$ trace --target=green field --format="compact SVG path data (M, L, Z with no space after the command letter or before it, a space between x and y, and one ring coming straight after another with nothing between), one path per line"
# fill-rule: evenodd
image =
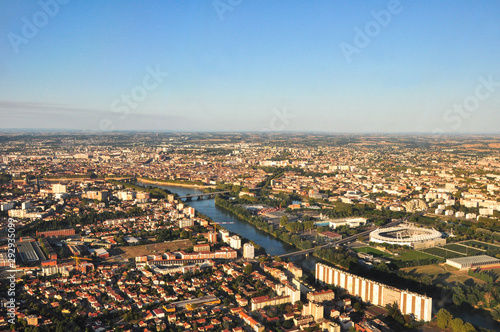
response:
M445 249L447 249L465 254L465 255L470 256L480 255L484 253L484 250L476 249L472 247L461 244L449 244L444 246Z
M496 249L496 250L500 249L500 246L479 241L471 240L469 241L462 242L460 243L466 245L471 246L475 246L481 249L485 250L492 249Z
M409 261L415 261L429 259L437 259L437 257L428 254L420 251L409 251L402 254L397 259L404 262ZM441 259L440 259L440 261L445 261Z
M444 262L444 259L439 258L420 251L408 251L403 253L398 256L394 256L374 248L366 246L366 247L353 248L354 251L367 253L372 255L375 257L381 257L397 261L405 262L416 261L422 261L430 259L439 259L439 262Z
M449 258L466 257L466 255L450 251L442 248L434 247L433 248L429 248L421 250L421 251L426 253L444 258Z
M372 255L375 257L392 258L393 258L393 256L389 254L374 248L366 246L368 247L365 247L353 248L354 251L359 252L367 253Z
M498 246L478 241L464 241L466 242L448 244L442 247L435 247L418 250L414 250L401 253L399 256L395 256L369 246L353 248L354 251L367 253L372 255L375 257L381 257L390 259L394 261L405 262L422 261L421 263L427 264L425 260L438 260L437 263L443 263L446 259L480 255L485 253L484 249L488 249L488 244L491 248L500 249L500 246ZM477 247L481 247L481 249L475 248L470 245L475 244Z

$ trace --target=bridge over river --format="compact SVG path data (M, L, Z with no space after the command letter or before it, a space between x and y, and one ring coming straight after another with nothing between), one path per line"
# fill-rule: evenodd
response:
M211 192L199 194L190 194L177 197L180 199L185 199L188 201L193 199L194 198L198 198L196 199L201 200L205 198L212 198L216 196L218 194L223 194L231 192L229 191L219 191L215 192Z
M368 230L354 235L341 240L326 244L326 245L319 246L309 249L288 253L282 254L277 257L285 258L302 255L307 255L313 253L317 249L321 249L330 247L343 245L351 242L356 241L359 236L365 236L369 235L372 231L376 229L376 226ZM388 224L381 228L385 228L395 226L401 223L401 220L397 220Z

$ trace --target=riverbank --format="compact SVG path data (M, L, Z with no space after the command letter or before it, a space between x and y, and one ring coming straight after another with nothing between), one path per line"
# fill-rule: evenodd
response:
M220 198L215 200L215 206L232 214L237 218L247 223L261 231L271 236L278 241L284 244L294 247L298 251L310 248L301 248L293 243L285 241L281 236L277 233L275 234L267 229L258 226L263 226L253 222L250 216L239 212L243 211L239 211L229 208L233 207L226 201ZM315 251L311 254L316 260L320 262L329 264L345 270L349 270L350 263L355 263L356 259L352 262L348 262L349 253L337 252L335 259L329 259L324 255L320 255L325 250L317 252ZM303 265L303 268L305 268L314 275L315 270L315 266L309 267ZM269 225L267 223L263 222L265 225ZM225 204L221 204L221 202L225 202ZM289 259L293 261L293 258Z
M194 184L190 183L180 182L161 180L152 180L147 178L143 178L139 177L136 181L145 184L150 184L164 186L168 186L181 187L199 189L214 188L217 186L208 185Z
M253 223L252 215L247 210L243 210L247 213L242 213L242 211L234 209L232 205L225 200L221 198L215 197L215 205L220 208L229 212L235 215L235 216L248 223L260 230L270 235L278 240L282 242L290 245L300 250L307 249L311 248L302 248L293 243L286 241L279 237L277 233L273 232L272 233L268 227L270 225L264 221L260 222L264 224L259 224L258 221ZM271 230L276 231L274 228Z
M208 217L220 224L216 227L222 226L231 232L237 234L250 240L264 248L269 255L274 256L290 253L297 251L296 247L289 244L276 237L272 233L260 229L254 224L247 221L236 214L215 204L214 200L210 199L189 201L189 205ZM314 275L316 264L320 262L339 267L335 255L331 255L329 260L325 260L315 255L303 256L291 256L289 260L306 271ZM500 329L496 328L498 323L491 321L491 315L480 316L476 313L468 313L458 308L456 316L461 314L468 319L465 320L477 325L494 330L500 331ZM160 188L166 189L176 193L180 196L197 194L201 194L203 190L197 189L183 188L175 186L160 186ZM450 298L448 292L433 293L434 299L443 298ZM412 287L408 282L401 281L397 286L410 289L419 290L419 288ZM371 274L373 272L361 271L356 271L361 275ZM436 312L441 307L436 303ZM442 305L454 305L448 302L445 304L444 301ZM262 222L263 226L269 225L264 222ZM391 280L384 280L387 284Z

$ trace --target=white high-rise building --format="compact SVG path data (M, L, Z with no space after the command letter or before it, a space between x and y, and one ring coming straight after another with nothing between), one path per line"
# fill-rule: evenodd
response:
M30 201L26 201L21 204L22 210L27 210L31 208L31 203Z
M229 231L225 230L226 229L222 229L218 231L221 235L222 241L226 243L229 243L230 241L230 235Z
M233 235L230 239L230 247L236 250L237 250L241 248L241 238L237 235Z
M253 259L254 257L254 253L255 249L253 245L249 243L246 243L243 247L243 257L246 259Z
M67 191L67 186L62 184L53 184L52 187L52 192L53 194L66 193Z
M179 227L180 228L190 227L194 226L194 220L190 219L182 219L178 221Z

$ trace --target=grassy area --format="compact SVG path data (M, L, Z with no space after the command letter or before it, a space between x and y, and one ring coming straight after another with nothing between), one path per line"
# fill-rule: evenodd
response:
M429 259L435 259L436 257L420 251L407 251L409 252L402 253L398 258L398 260L406 262L407 261L415 261ZM444 262L444 259L441 260Z
M359 252L367 253L372 255L376 257L382 257L392 259L393 257L393 256L389 254L379 250L372 247L366 246L367 247L363 247L353 248L354 251Z
M476 249L472 247L461 244L449 244L444 246L445 249L447 249L465 254L468 256L472 256L484 254L484 250Z
M446 259L447 258L467 257L465 256L467 255L450 251L442 248L435 247L431 248L424 249L421 251L432 255L441 257Z
M404 262L415 261L421 261L429 259L436 259L437 257L421 251L417 251L413 250L402 253L398 256L394 256L390 254L374 248L367 246L363 247L353 248L354 251L367 253L372 255L375 257L381 257ZM445 261L442 257L439 262L443 262Z
M411 272L421 274L427 274L432 276L436 276L436 275L448 273L453 271L460 271L456 268L450 267L449 266L434 264L430 264L432 265L429 265L414 267L403 268L402 270L406 272Z
M484 250L493 249L500 249L500 246L479 241L471 240L469 241L461 242L461 244L473 247L474 246Z
M434 264L428 265L415 267L403 268L402 270L408 273L422 275L420 276L428 275L436 282L440 283L449 284L460 282L465 282L468 280L473 279L477 283L483 283L483 281L476 279L471 278L467 273L467 271L457 269L453 267L443 264Z

